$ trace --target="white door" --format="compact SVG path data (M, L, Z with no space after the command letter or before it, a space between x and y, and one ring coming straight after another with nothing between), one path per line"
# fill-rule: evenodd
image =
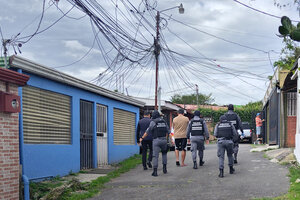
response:
M102 105L97 104L97 155L98 167L106 165L108 165L108 152L107 133L107 107Z

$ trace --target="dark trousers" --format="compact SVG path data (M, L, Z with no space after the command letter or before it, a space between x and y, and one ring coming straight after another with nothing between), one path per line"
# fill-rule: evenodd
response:
M148 162L151 162L152 161L153 149L153 145L152 147L153 143L152 140L142 140L142 162L144 167L146 167L147 153L148 148L149 150Z

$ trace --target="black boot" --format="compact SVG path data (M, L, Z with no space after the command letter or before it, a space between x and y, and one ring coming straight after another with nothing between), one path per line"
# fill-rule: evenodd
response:
M147 166L144 166L143 169L146 170L148 169Z
M152 168L152 165L150 161L147 163L147 164L149 168Z
M230 174L233 174L235 171L236 170L232 167L234 166L230 166Z
M194 163L193 169L198 169L197 164L197 162L195 160Z
M153 171L152 176L156 176L154 177L158 176L157 173L157 168L153 168Z
M237 164L238 163L236 158L234 161L234 164Z
M220 173L219 171L219 177L222 178L224 177L224 173L223 169L219 169Z
M167 172L167 168L166 164L163 164L163 173L166 174Z
M202 160L200 160L199 165L199 166L203 166L204 163L206 163Z

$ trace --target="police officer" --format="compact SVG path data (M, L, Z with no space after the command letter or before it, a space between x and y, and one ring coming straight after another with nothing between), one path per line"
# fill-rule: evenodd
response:
M235 128L233 124L229 121L227 119L225 115L220 116L220 121L216 126L214 132L214 136L216 136L218 140L217 144L218 146L218 150L217 155L219 158L219 172L220 170L219 176L220 178L224 177L224 157L225 151L226 149L228 160L228 164L230 168L230 174L233 174L235 170L234 171L233 164L233 155L232 157L233 151L233 141L237 140L237 133Z
M142 162L144 170L145 170L149 169L147 168L147 164L149 168L152 168L152 163L151 165L152 160L152 156L153 148L152 150L153 145L152 142L153 140L152 135L149 135L143 139L141 143L142 149ZM136 136L137 138L137 142L140 143L140 139L143 135L149 126L151 121L150 117L150 113L149 111L145 111L144 114L144 118L140 120L139 121L138 123ZM146 162L147 158L147 152L148 148L149 150L148 162Z
M151 134L153 137L153 171L152 176L157 176L157 172L158 162L159 153L161 150L162 154L163 172L163 173L167 174L167 150L168 152L167 145L167 138L169 133L170 135L170 131L168 126L164 119L160 118L160 114L156 109L152 114L152 120L148 128L143 136L142 136L140 140L142 143L142 141L146 136Z
M209 142L209 133L206 125L205 120L201 119L200 116L200 111L196 110L194 113L194 118L190 120L190 121L187 128L187 134L188 142L191 142L191 149L193 162L194 164L193 168L195 169L199 168L197 166L197 151L198 149L199 161L199 166L202 166L204 163L203 159L204 143L205 137Z
M231 104L229 104L228 107L228 111L225 115L228 121L229 121L235 126L236 132L239 128L242 133L243 136L243 132L242 123L240 117L232 110L234 110L234 106ZM233 147L234 159L234 163L238 163L237 160L237 156L239 149L239 139L241 137L238 137L238 138L234 143Z

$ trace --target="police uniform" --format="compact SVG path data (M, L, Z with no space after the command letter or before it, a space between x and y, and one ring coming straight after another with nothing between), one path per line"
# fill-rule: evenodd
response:
M146 131L147 134L151 134L153 137L153 171L152 176L157 176L158 160L160 150L162 153L163 172L167 174L167 150L168 152L167 145L167 137L170 132L169 128L167 124L164 119L161 118L158 112L159 111L154 111L152 115L152 120L150 124L148 129Z
M233 161L233 155L232 157L233 149L233 141L237 140L237 135L236 130L234 126L231 122L227 120L225 116L224 115L220 117L220 121L216 126L214 131L214 135L216 136L218 140L217 144L218 146L218 150L217 155L219 158L219 168L220 172L219 177L223 177L224 175L223 171L224 169L224 159L225 151L226 149L228 160L228 164L230 168L230 174L234 174Z
M199 160L199 164L201 167L204 163L203 158L204 145L205 137L208 141L209 137L209 134L205 121L199 117L200 115L200 111L198 116L195 115L193 119L191 120L190 121L187 130L187 138L190 139L191 143L192 161L193 159L194 167L192 168L197 169L197 150L200 162Z
M237 132L238 128L243 134L243 130L241 120L239 116L232 110L228 110L228 112L224 114L229 122L230 121L234 126ZM239 136L238 139L234 142L233 149L234 159L234 163L237 163L237 156L239 149Z

